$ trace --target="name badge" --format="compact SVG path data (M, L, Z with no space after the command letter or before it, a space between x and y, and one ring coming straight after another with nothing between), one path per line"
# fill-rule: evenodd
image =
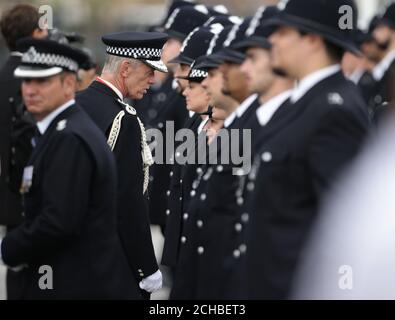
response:
M21 187L20 189L20 193L23 194L29 192L31 185L32 187L33 173L33 166L28 166L24 168L24 169Z

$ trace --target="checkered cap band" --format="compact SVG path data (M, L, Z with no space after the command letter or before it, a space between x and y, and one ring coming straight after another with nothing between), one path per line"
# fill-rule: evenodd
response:
M208 72L207 72L203 70L196 69L192 69L189 78L206 78L208 76Z
M121 47L107 46L107 53L110 54L138 59L157 60L159 60L161 56L162 50L163 49L151 48L129 48Z
M34 64L47 65L53 67L57 66L58 67L62 67L74 72L77 72L79 68L77 62L67 57L61 55L46 53L38 53L34 47L30 47L30 48L27 52L23 54L22 59L21 58L22 63L30 64Z

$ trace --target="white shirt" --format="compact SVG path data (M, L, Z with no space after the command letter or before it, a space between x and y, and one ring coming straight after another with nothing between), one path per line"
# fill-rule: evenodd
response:
M291 102L293 103L297 102L301 98L313 87L318 83L324 79L340 71L341 69L340 64L336 64L328 67L323 68L308 75L299 81L293 91L291 95Z
M346 77L355 84L358 84L364 74L366 70L362 69L358 69L353 72L353 73Z
M224 121L224 127L226 128L230 126L232 124L236 117L237 116L236 111L233 111Z
M237 117L241 117L248 109L251 106L255 99L257 99L258 95L259 94L253 94L244 100L236 110L235 112L236 112Z
M100 81L104 83L108 86L117 94L119 98L123 101L124 98L123 95L119 89L117 88L111 83L107 81L100 77L97 77Z
M194 116L195 112L191 111L189 111L189 117L192 118Z
M394 50L392 51L391 51L376 65L372 71L373 78L377 81L381 80L388 69L392 63L395 59L395 50Z
M203 128L209 120L210 119L207 115L207 118L202 121L199 126L197 130L197 133L200 134L202 132Z
M73 99L67 102L53 111L42 120L38 122L37 121L37 126L41 134L44 134L47 129L50 125L53 120L61 113L72 105L75 104L75 100Z
M270 99L265 103L258 108L256 112L257 117L259 122L261 126L265 126L270 120L274 114L283 103L291 96L292 92L292 90L288 90Z

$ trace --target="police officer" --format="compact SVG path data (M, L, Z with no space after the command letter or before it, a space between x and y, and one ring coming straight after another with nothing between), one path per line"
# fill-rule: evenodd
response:
M22 57L21 63L14 73L16 77L22 78L22 90L23 98L29 112L33 114L37 122L37 134L34 140L34 151L24 171L20 190L25 200L25 219L22 224L8 233L1 241L1 259L7 265L17 271L20 279L19 299L97 299L139 298L140 294L137 289L135 280L130 271L117 234L115 208L116 169L112 154L102 134L92 121L75 102L74 94L77 83L76 73L80 65L86 58L85 54L68 46L49 40L26 39L21 41L18 45L21 51L26 52ZM49 281L44 286L41 278L45 266Z
M167 218L165 236L165 242L163 250L162 264L172 267L176 266L178 257L180 229L181 227L183 208L188 201L192 182L195 175L196 166L192 164L180 166L177 162L177 154L173 154L174 165L170 173L171 178L169 188L166 192L168 205L166 209ZM210 46L211 41L215 38L216 34L223 29L222 25L218 25L197 28L190 33L184 41L180 52L178 56L170 61L169 63L177 64L175 75L177 79L181 91L184 91L188 82L185 78L187 77L194 60L206 53ZM203 126L202 122L203 118L207 117L207 114L200 114L191 112L190 118L185 122L184 127L193 131L196 135L201 132Z
M23 107L20 90L20 79L14 77L13 73L15 69L20 63L22 53L18 52L16 46L16 42L21 38L31 36L37 38L43 38L47 36L47 30L38 28L39 18L38 9L30 5L20 4L5 12L2 17L1 22L1 31L4 37L10 52L8 59L0 72L0 122L0 135L1 139L0 146L1 167L0 182L0 225L12 227L21 222L21 217L22 208L20 196L17 192L12 192L8 184L11 178L9 172L11 157L11 142L12 118L21 117L23 113ZM30 139L29 137L26 148L27 146L29 150ZM21 136L18 143L22 143L23 138ZM30 154L23 156L28 160Z
M162 59L167 65L170 72L168 74L158 73L157 77L165 75L165 79L162 84L157 83L155 91L147 93L148 98L138 101L135 105L139 112L145 112L146 128L154 128L158 130L166 137L167 130L167 124L172 125L175 133L182 128L188 117L188 112L185 104L185 100L178 90L175 81L172 70L173 64L168 64L168 61L176 57L179 53L183 42L190 32L204 23L208 18L207 12L203 10L202 6L183 6L185 7L175 9L164 24L163 28L164 32L168 34L169 38L163 48ZM164 229L166 221L167 197L166 192L169 188L170 180L170 173L172 169L170 162L170 153L166 151L166 145L163 143L163 153L164 157L161 163L155 163L150 170L149 201L149 208L151 223L159 225Z
M102 40L107 46L107 59L101 75L90 87L77 95L77 100L106 136L116 159L118 174L118 186L117 190L118 208L118 229L124 251L128 259L129 265L141 288L148 292L155 291L161 287L162 277L156 261L151 236L146 197L149 176L148 169L153 162L149 148L146 141L144 126L138 117L134 108L124 103L123 98L141 99L154 82L154 70L168 72L165 64L160 60L162 48L167 39L166 35L162 33L132 32L123 32L103 36Z
M395 82L395 3L392 3L386 10L383 16L378 19L376 26L372 33L375 40L383 50L384 55L378 64L373 68L372 73L374 80L376 81L374 95L372 100L373 104L374 118L376 122L385 114L388 107L382 104L390 102L395 98L392 92L393 83Z
M246 237L240 245L245 251L245 266L242 273L246 291L246 298L264 299L282 299L288 296L299 257L304 247L304 243L310 227L316 216L320 202L335 178L344 166L350 162L358 152L363 141L368 127L368 117L362 97L353 83L345 79L339 65L344 51L356 52L356 48L349 36L348 31L339 29L339 8L344 5L350 6L356 13L354 1L340 0L327 2L310 0L290 0L279 5L281 12L267 24L277 27L271 36L273 67L298 80L298 85L292 92L287 108L273 124L269 123L261 137L258 153L254 159L252 169L245 182L244 192L240 198L246 203L241 209Z
M34 119L27 113L21 97L21 81L13 75L15 69L20 63L22 53L17 51L16 42L24 37L45 38L49 32L44 28L39 28L39 14L36 7L26 4L18 4L3 14L1 20L1 31L10 52L8 59L2 67L0 71L0 170L0 234L2 228L12 229L22 221L23 206L21 196L18 192L21 180L22 171L31 154L31 139L34 133ZM10 300L14 297L14 291L18 286L15 282L13 270L7 270L7 295Z

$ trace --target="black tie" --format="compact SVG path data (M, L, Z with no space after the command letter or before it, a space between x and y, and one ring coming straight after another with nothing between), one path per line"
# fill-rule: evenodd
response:
M32 139L32 145L34 149L38 144L42 136L42 135L39 130L37 126L35 129L35 131L34 135Z

